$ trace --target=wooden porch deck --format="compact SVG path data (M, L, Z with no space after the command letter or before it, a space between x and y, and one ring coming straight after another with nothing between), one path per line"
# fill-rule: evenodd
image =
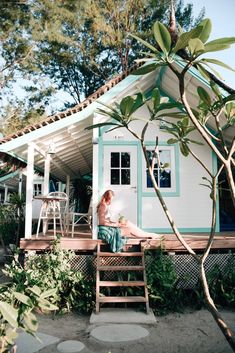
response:
M100 240L92 239L92 235L89 229L84 228L81 231L74 234L74 238L67 236L61 237L61 249L69 249L80 252L91 252L96 251L98 241L99 242L103 242ZM128 240L127 245L136 245L143 241L147 249L156 249L161 245L166 252L187 252L183 246L176 237L174 234L163 234L164 239L162 241L158 240L130 238ZM50 248L54 238L52 234L49 232L45 236L41 234L37 237L34 235L29 239L21 238L20 243L20 249L27 251L30 250L42 251ZM212 250L231 250L235 249L235 232L221 232L216 234L212 247ZM205 249L209 234L207 233L192 233L190 234L183 234L184 239L191 247L194 251L199 252Z

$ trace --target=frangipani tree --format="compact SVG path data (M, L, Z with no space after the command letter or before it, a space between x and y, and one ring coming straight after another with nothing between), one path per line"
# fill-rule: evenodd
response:
M155 46L135 36L131 36L142 43L149 51L146 58L139 60L146 63L133 74L143 75L153 71L160 66L168 66L176 76L179 86L181 102L170 103L161 97L157 88L153 90L151 96L146 98L142 93L138 93L134 96L127 96L113 106L107 106L103 109L99 109L99 113L109 118L108 121L91 126L89 129L106 126L110 127L109 131L122 127L126 128L141 144L147 167L154 189L175 235L191 255L196 259L200 267L200 278L204 289L204 293L207 306L233 350L235 351L235 340L233 332L227 325L218 311L211 297L208 285L204 266L205 260L209 253L215 233L216 219L216 211L218 184L218 177L222 170L225 169L229 183L234 204L235 206L235 186L232 171L234 167L235 138L231 141L227 140L224 133L227 129L235 125L235 94L224 97L219 88L214 82L209 81L212 93L212 97L203 87L198 87L198 107L191 107L188 102L185 86L185 78L186 74L192 66L196 67L202 75L209 79L210 75L205 67L215 64L228 68L226 64L214 59L201 58L202 54L226 49L235 42L235 38L224 38L208 42L211 29L211 20L205 19L197 27L188 32L182 33L174 43L168 30L163 24L156 22L153 27L153 31L156 42ZM157 121L164 121L165 131L174 137L168 139L169 144L179 143L181 152L186 157L190 154L198 161L205 170L204 183L211 190L210 195L212 202L212 214L210 235L203 255L198 256L184 239L180 233L163 198L159 187L154 175L153 169L156 157L160 163L158 149L158 138L156 138L156 146L150 163L145 142L145 135L148 128ZM196 129L205 142L212 150L221 162L221 167L213 174L210 170L193 151L193 144L200 144L189 135ZM132 127L133 121L141 119L135 117L136 111L143 105L147 106L149 117L143 117L143 127L141 133L137 133ZM213 133L211 129L212 122L215 127ZM167 121L165 116L170 117ZM163 165L163 169L167 167Z

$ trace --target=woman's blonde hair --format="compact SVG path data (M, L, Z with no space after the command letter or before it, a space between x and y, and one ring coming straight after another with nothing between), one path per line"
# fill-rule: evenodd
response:
M114 192L111 190L106 190L102 196L99 203L98 202L97 209L97 213L98 211L100 206L110 200L113 195L114 197Z

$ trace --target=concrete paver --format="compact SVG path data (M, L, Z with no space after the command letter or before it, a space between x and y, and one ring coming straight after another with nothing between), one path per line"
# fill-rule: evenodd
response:
M60 338L53 336L52 336L38 332L36 336L40 339L39 340L31 335L25 332L21 332L23 333L20 333L15 342L17 346L17 353L33 353L37 352L45 347L58 342L60 341Z
M105 325L99 326L93 329L90 333L91 336L96 339L100 341L107 342L122 342L129 341L138 340L145 337L149 335L149 331L144 328L138 325L130 324L132 325L126 324L107 324L109 325Z
M85 346L82 342L74 340L69 340L62 342L57 345L57 348L58 352L63 353L74 353L82 351L85 347Z
M110 308L102 308L98 314L92 313L91 317L90 318L90 324L102 324L109 323L138 324L145 324L143 325L150 324L156 324L157 321L151 309L149 314L132 309L124 309L120 308L116 309Z

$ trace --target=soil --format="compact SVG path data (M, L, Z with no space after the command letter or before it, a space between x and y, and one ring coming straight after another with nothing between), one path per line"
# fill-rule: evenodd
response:
M145 338L139 340L119 343L105 343L90 337L90 333L94 326L90 325L88 316L82 316L74 314L69 314L59 317L54 318L50 315L39 315L39 332L59 337L61 341L68 340L79 340L87 347L81 351L84 353L213 353L231 353L233 352L210 313L206 310L201 310L197 311L188 311L184 313L177 313L171 314L157 318L157 323L153 325L141 325L149 331L149 335ZM221 313L227 324L235 331L235 311L222 310ZM40 353L59 353L56 349L57 343L40 350Z

